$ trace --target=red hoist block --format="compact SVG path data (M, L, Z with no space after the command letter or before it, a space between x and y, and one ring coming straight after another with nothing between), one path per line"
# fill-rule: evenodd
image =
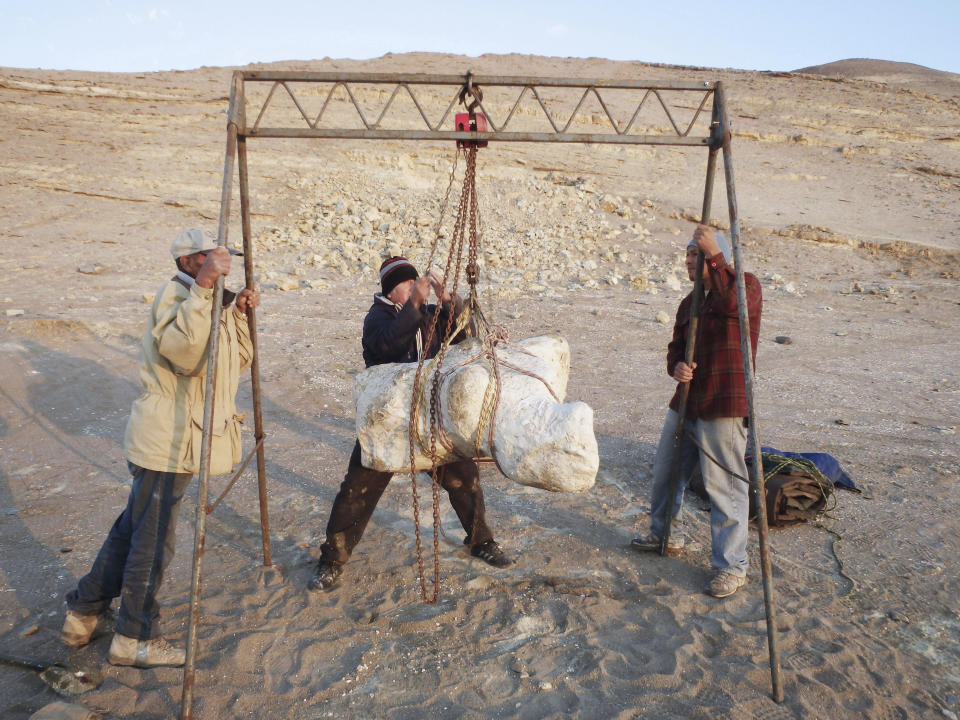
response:
M465 131L488 132L487 123L484 113L477 112L475 115L475 123L470 123L470 113L457 113L455 116L455 125L456 131ZM488 141L457 140L457 147L462 148L474 146L479 147L487 147Z

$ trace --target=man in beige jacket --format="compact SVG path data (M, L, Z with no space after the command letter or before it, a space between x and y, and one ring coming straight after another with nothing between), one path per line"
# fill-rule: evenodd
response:
M134 401L124 440L124 452L133 480L126 507L114 524L91 569L67 596L68 610L62 632L63 641L75 648L88 643L115 596L121 598L108 660L113 664L146 667L184 664L185 650L170 646L158 633L159 610L155 597L174 550L176 520L181 499L193 475L199 471L206 375L206 359L216 278L229 273L231 256L240 252L218 247L215 236L194 228L179 235L170 248L179 272L157 292L141 345L141 395ZM241 457L239 421L234 403L240 375L252 362L252 348L245 312L259 304L259 292L246 289L237 295L224 289L219 341L210 456L210 474L228 473Z

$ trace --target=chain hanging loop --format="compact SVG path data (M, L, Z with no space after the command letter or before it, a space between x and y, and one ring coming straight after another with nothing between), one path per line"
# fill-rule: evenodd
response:
M439 312L433 313L423 344L424 351L418 359L408 428L411 481L416 540L418 573L422 597L429 605L438 602L440 585L439 568L439 473L437 443L441 443L448 451L452 449L443 433L440 409L440 392L447 373L442 372L445 355L454 337L462 330L453 305L442 328L438 328ZM440 292L441 298L449 292L450 298L456 298L462 271L469 286L468 302L463 312L469 321L462 331L483 334L483 348L481 356L490 360L492 366L491 379L484 397L484 405L475 445L478 455L481 444L480 436L487 428L492 455L493 451L493 427L500 395L500 376L495 344L506 337L502 329L492 330L480 306L477 290L479 279L479 251L481 242L479 201L476 189L476 161L478 147L485 145L477 142L458 142L458 148L436 228L426 271L430 272L437 253L444 218L460 155L465 159L463 182L452 231ZM434 565L433 592L429 594L425 577L417 483L416 454L418 445L431 459ZM468 73L458 101L468 109L471 129L476 129L476 111L482 100L482 91L472 83L472 71ZM423 447L419 418L421 406L428 416L429 448ZM438 352L428 364L427 356L440 330L441 334ZM432 374L428 410L425 406L425 375ZM466 262L464 266L464 244L466 244Z

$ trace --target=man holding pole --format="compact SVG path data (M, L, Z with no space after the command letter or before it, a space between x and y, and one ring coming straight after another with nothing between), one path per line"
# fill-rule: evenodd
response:
M679 516L685 487L698 461L710 502L713 576L705 593L718 598L730 596L746 583L749 498L745 458L748 413L741 348L736 281L731 251L724 237L699 224L686 250L686 268L695 288L680 304L667 354L667 372L679 383L667 414L655 456L650 499L650 533L631 542L634 548L641 551L679 552L685 546L683 537L670 531L671 522ZM762 307L761 287L755 275L744 273L752 358L754 365ZM697 268L703 267L698 281Z
M115 522L92 567L67 596L68 609L61 638L73 648L90 642L100 618L108 614L112 599L120 597L119 612L109 654L110 664L144 667L184 665L185 650L171 646L159 634L159 609L155 597L174 551L176 521L181 498L200 464L208 344L216 279L229 273L231 254L243 254L217 245L216 235L193 228L180 234L170 247L178 271L157 293L141 344L141 393L133 404L124 439L124 452L133 481L126 507ZM224 290L219 335L210 460L210 474L228 473L241 456L239 418L234 402L241 373L251 365L253 353L245 312L259 305L259 292L247 288L238 294Z

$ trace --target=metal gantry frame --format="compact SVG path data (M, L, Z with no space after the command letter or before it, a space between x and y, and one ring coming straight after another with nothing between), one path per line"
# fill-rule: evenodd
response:
M287 138L371 140L574 143L700 147L709 150L700 222L709 223L717 156L722 150L731 242L735 265L743 366L749 417L748 438L756 456L749 468L751 489L758 494L759 540L773 700L780 702L784 699L776 631L770 550L758 427L753 399L754 379L731 145L731 128L722 82L650 82L608 79L475 75L471 72L461 75L316 72L238 71L233 75L229 99L227 137L217 243L227 243L235 163L238 171L246 288L254 286L246 142L253 138ZM216 362L207 366L188 636L180 718L192 718L200 606L202 560L205 548L206 520L256 453L264 566L271 566L259 361L255 308L247 313L254 354L251 370L256 444L215 504L207 504ZM467 96L485 116L489 129L483 132L446 129L453 109ZM357 86L390 87L390 93L375 119L368 118L358 98ZM483 104L481 89L497 87L519 92L509 111L500 117ZM620 123L602 94L610 91L630 91L639 97L628 119ZM397 98L410 98L418 127L389 128L383 125L398 104ZM514 130L523 100L541 110L549 130ZM448 88L452 98L435 121L424 108L422 88ZM207 357L216 359L224 277L217 279ZM583 90L567 120L558 122L550 91ZM595 102L611 128L602 132L581 132L577 120ZM675 92L694 97L690 122L679 122L663 95ZM285 95L292 101L298 123L269 126L271 108ZM640 114L647 105L662 111L668 129L652 133L641 133ZM270 85L252 125L247 124L247 85ZM296 92L306 84L316 87L324 99L317 114L308 113ZM355 112L359 127L339 127L328 119L334 108ZM709 112L708 133L696 135L697 121ZM692 355L693 337L686 348ZM701 283L698 272L695 294Z

